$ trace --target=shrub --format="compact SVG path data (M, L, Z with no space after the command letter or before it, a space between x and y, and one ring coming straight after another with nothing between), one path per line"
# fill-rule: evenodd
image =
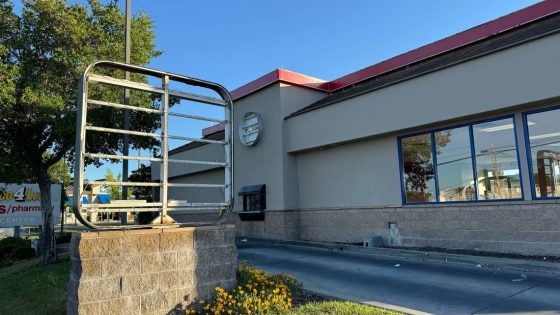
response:
M15 249L20 248L29 247L30 249L31 244L29 240L19 238L11 237L7 237L5 238L0 240L0 259L6 256L11 256L13 253Z
M56 243L59 244L63 244L70 243L72 234L68 232L63 232L65 233L59 233L56 237Z
M160 214L157 212L138 212L136 215L136 217L138 224L149 224Z
M12 258L16 260L30 259L36 257L36 253L34 249L30 247L17 247L19 248L15 248L12 254Z
M216 315L225 314L245 314L256 315L277 314L286 311L292 307L292 293L301 288L301 284L293 277L289 275L273 275L251 267L246 263L242 263L239 267L237 273L237 287L227 291L220 287L215 288L216 295L207 302L200 300L198 312L195 308L187 309L186 314Z

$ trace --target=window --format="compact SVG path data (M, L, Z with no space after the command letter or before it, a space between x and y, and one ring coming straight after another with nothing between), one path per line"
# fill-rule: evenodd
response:
M399 143L403 185L404 192L403 197L405 203L442 202L457 202L495 200L522 199L522 194L513 117L493 121L433 131L418 135L403 137L399 139Z
M436 201L435 194L435 189L434 170L432 160L432 143L430 134L415 136L401 139L401 148L403 165L405 189L405 197L407 202L431 202Z
M473 167L471 155L471 142L469 128L467 126L458 128L435 132L436 157L437 165L437 172L439 191L439 202L454 201L460 201L475 200Z
M473 125L473 131L475 150L478 187L478 200L484 200L507 199L518 199L522 197L516 140L515 141L513 118L506 119Z
M527 114L524 116L525 126L527 130L529 149L529 154L531 161L532 183L534 196L537 198L556 198L560 197L560 126L559 122L560 116L560 109L555 109Z

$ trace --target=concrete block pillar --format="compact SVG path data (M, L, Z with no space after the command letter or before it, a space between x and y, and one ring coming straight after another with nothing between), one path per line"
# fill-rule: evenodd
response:
M163 228L118 231L107 231L74 233L71 242L71 270L68 288L67 307L67 314L165 314L182 309L197 299L207 299L217 286L227 289L235 286L237 251L234 242L234 225L219 226Z

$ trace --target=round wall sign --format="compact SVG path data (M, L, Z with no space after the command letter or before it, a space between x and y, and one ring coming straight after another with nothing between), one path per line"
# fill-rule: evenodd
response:
M261 116L257 113L253 112L247 112L243 117L239 124L239 137L242 144L248 146L252 146L256 145L259 141L262 135L262 120Z

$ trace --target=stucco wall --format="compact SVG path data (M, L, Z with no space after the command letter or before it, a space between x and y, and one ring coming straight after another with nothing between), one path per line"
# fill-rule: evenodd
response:
M302 153L297 155L299 208L344 207L375 205L401 205L401 200L397 144L396 136L388 136L375 139Z
M299 203L297 208L302 209L329 207L397 206L402 205L401 189L397 136L432 130L433 127L414 129L404 132L352 142L296 153ZM508 109L492 115L481 114L462 120L437 125L437 128L443 128L490 119L507 115L513 115L515 120L522 186L525 200L532 200L528 158L524 138L522 116L523 112L557 105L559 102L551 101L537 104L533 103L512 109Z
M559 96L558 82L560 47L560 33L550 36L463 63L335 104L290 118L286 120L287 152L293 152L397 131L487 112L496 111L518 105Z
M266 184L267 190L267 207L271 209L283 209L282 162L282 136L280 132L282 128L282 121L280 117L280 84L274 84L254 94L244 98L234 103L234 125L237 129L240 121L247 112L256 112L261 115L264 127L261 139L257 145L248 147L240 143L237 130L233 133L235 137L234 148L234 192L236 196L241 187L251 185ZM235 205L235 210L242 210L242 203L238 201Z
M298 176L296 156L286 152L286 134L290 132L286 127L285 123L282 123L282 160L283 176L284 198L284 209L296 209L299 205ZM280 85L281 89L281 119L283 119L292 113L326 96L326 93L281 83Z
M168 200L187 200L194 203L203 202L224 202L224 196L223 189L217 188L170 187L169 186L168 195ZM224 168L219 168L199 173L169 179L169 183L186 183L209 184L224 184Z
M214 144L206 144L186 151L168 155L170 159L207 161L216 162L225 162L225 153L222 145ZM179 176L190 173L198 172L215 168L217 166L207 165L177 163L169 163L168 173L169 171L169 177ZM151 164L152 170L151 176L152 180L159 180L160 176L160 163L155 162Z

